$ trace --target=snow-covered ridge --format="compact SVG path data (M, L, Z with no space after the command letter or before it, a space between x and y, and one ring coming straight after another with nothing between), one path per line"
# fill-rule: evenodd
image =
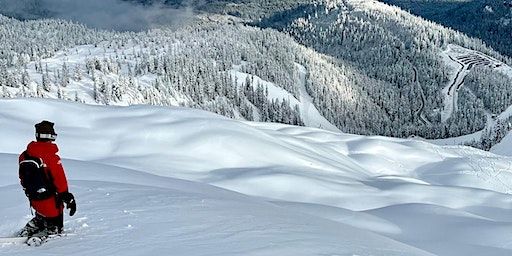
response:
M137 255L172 252L178 255L456 255L510 255L508 230L511 224L512 201L507 193L512 192L512 159L465 147L442 147L419 141L349 135L308 128L265 123L241 122L198 110L144 106L118 107L91 106L52 100L16 99L0 101L0 133L9 134L0 145L0 191L7 197L1 213L5 221L0 224L0 235L7 235L23 225L27 211L26 202L17 182L16 156L33 137L33 124L43 119L54 120L59 136L58 141L71 184L79 203L79 213L66 221L67 230L78 234L78 238L68 238L49 244L41 249L52 255L90 255L100 249L107 255ZM0 255L34 255L41 251L8 246L0 249Z

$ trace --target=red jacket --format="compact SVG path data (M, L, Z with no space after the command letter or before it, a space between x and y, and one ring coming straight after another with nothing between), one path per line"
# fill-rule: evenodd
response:
M27 147L26 152L31 156L41 158L46 166L45 170L48 171L53 179L54 185L58 193L68 192L68 186L67 181L60 157L57 155L58 149L57 145L50 142L31 142ZM63 214L63 206L61 202L58 207L56 200L56 196L43 200L32 200L31 205L37 213L45 217L57 217ZM19 158L20 162L24 160L23 152Z

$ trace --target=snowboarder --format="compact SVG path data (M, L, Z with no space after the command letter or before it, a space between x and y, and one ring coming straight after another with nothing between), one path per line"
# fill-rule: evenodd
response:
M19 157L20 168L19 172L21 184L29 200L31 208L35 210L35 217L27 223L25 227L20 231L19 236L30 237L42 237L54 234L60 234L63 230L63 219L64 203L70 211L70 216L74 215L76 211L76 203L73 194L68 192L68 185L65 173L59 156L57 155L58 149L57 145L53 143L57 136L54 130L54 123L47 121L43 121L35 125L36 132L35 134L36 140L28 144L27 148Z

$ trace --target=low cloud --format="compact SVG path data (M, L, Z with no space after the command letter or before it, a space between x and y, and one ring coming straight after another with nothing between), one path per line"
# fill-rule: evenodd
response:
M192 17L193 10L191 8L171 9L160 3L154 3L150 5L143 5L131 3L119 0L0 0L0 13L12 17L23 19L56 18L75 21L95 28L104 29L110 29L120 31L140 31L164 25L179 25L185 22Z

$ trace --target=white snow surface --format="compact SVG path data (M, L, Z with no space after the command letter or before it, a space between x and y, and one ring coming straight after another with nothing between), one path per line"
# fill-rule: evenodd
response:
M78 213L72 217L66 216L65 230L76 235L52 241L38 248L16 245L0 245L0 255L313 255L512 255L512 159L462 146L443 147L420 141L350 135L317 129L264 123L240 122L199 110L145 106L116 107L94 106L44 99L0 100L0 133L4 135L0 144L0 191L2 198L0 236L9 236L21 228L30 217L28 205L17 179L17 157L34 135L33 125L44 119L54 121L59 135L58 142L72 190L78 200Z

